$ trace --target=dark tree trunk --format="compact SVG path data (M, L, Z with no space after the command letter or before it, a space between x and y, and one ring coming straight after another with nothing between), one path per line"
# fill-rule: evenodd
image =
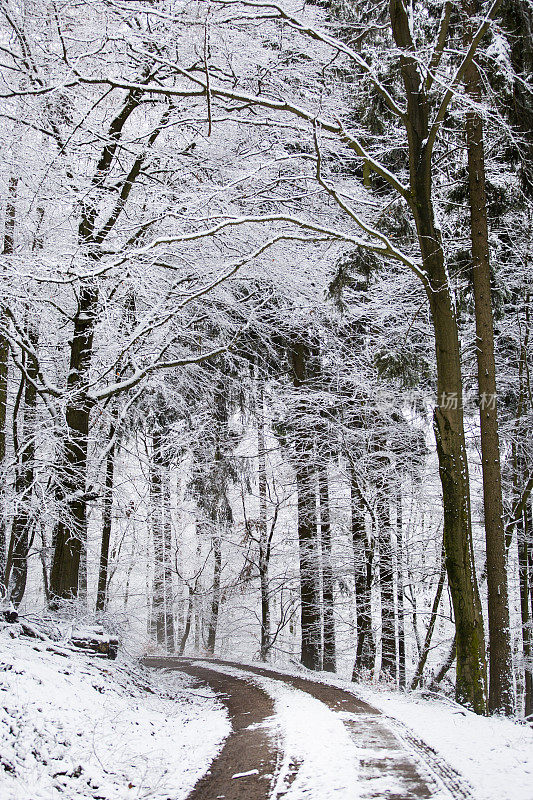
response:
M473 555L469 481L464 429L462 394L462 377L458 327L446 271L440 233L436 226L432 197L431 142L429 138L429 104L418 62L413 54L415 50L404 0L390 0L391 25L396 45L402 50L401 67L407 102L407 110L404 118L409 147L410 191L408 200L415 220L423 268L427 278L425 282L435 337L438 404L433 415L444 507L444 538L448 576L456 624L457 650L456 698L478 713L487 713L486 663L483 621Z
M489 654L489 711L510 714L513 710L512 661L503 510L494 349L494 339L489 248L483 132L483 122L479 113L470 109L466 116L466 133L471 226L472 272L475 310L477 369L480 412L480 422L488 598ZM466 93L478 104L482 100L481 81L476 63L472 61L465 74ZM467 47L471 42L474 31L470 22L481 10L478 0L463 0L463 11L465 18L465 40Z
M398 681L400 688L405 688L406 684L406 651L405 628L404 589L403 566L403 529L402 496L401 488L399 486L396 499L396 528L397 550L397 580L398 614L398 641L399 649L398 656L399 660L398 669Z
M324 671L336 672L336 647L334 605L334 581L332 559L331 525L329 507L329 492L327 466L318 468L318 473L320 520L322 567L323 636L323 650L322 667Z
M96 287L86 284L80 291L77 312L75 316L67 388L69 395L66 411L66 432L59 457L57 498L63 507L54 537L54 550L50 580L50 590L53 606L59 601L73 599L78 595L80 559L82 548L86 548L87 498L86 486L88 442L90 413L93 404L86 394L85 385L88 378L92 353L94 326L98 293Z
M213 557L213 582L211 608L208 630L207 645L207 653L212 656L215 651L216 638L220 606L221 592L222 551L222 546L221 537L218 531L214 530L212 535Z
M298 500L298 528L301 600L301 663L309 669L318 671L321 667L321 625L317 537L316 505L314 488L315 476L314 470L309 463L296 465L296 481Z
M66 410L66 427L59 456L56 496L62 509L53 537L54 550L50 580L51 601L54 606L64 599L74 599L78 594L81 550L86 551L87 529L87 503L90 498L86 490L88 443L90 416L93 404L88 394L89 377L99 296L98 283L86 277L81 282L78 292L78 307L75 315L67 383L68 400ZM149 148L155 141L162 127L154 128L147 141L145 152L136 158L119 187L114 183L113 190L118 190L117 200L102 226L98 229L100 195L113 167L125 124L141 101L141 92L136 88L128 93L119 111L109 125L105 142L94 170L92 186L96 193L81 204L82 211L78 229L79 248L89 263L98 261L102 244L113 230L126 204L132 188L140 173Z
M257 391L257 415L258 459L259 531L259 561L258 565L260 581L261 601L261 624L260 657L262 661L267 661L271 645L271 625L269 579L269 542L267 516L267 491L266 458L265 426L264 413L264 390L262 379L259 377Z
M109 553L112 525L113 492L114 480L115 458L115 424L111 422L109 434L109 440L110 444L106 461L105 488L102 507L102 534L98 581L96 608L97 612L105 612L107 604L108 570L109 562Z
M301 663L311 670L319 670L321 666L321 626L319 577L320 567L317 544L317 516L316 512L315 471L313 461L313 442L308 430L298 429L294 445L295 453L295 472L298 501L298 527L301 607ZM316 350L306 342L294 336L289 353L293 383L298 390L310 385L318 372L318 360Z
M356 655L353 669L352 680L357 680L364 672L373 670L375 661L375 646L372 634L371 595L373 564L373 545L369 544L365 524L364 510L358 484L352 470L351 491L351 530L354 559L355 592L356 596L356 628L357 634Z

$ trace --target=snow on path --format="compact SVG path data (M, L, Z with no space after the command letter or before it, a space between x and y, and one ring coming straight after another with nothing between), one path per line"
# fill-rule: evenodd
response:
M283 800L352 800L359 800L362 796L357 789L361 782L361 776L358 766L358 753L341 719L324 704L305 693L274 680L257 676L229 667L225 667L209 662L209 669L252 681L274 698L276 715L271 724L274 736L281 734L285 751L284 759L273 795L275 797L285 789L285 780L292 764L298 764L298 771L287 793L283 793Z
M406 693L363 683L356 683L325 672L310 673L300 668L274 665L273 669L288 677L302 677L347 691L403 724L470 782L475 800L533 800L533 728L514 719L479 716L448 700L437 696L431 699L416 693ZM261 667L257 662L239 662L241 669Z
M419 795L405 794L406 786L395 779L392 768L382 771L383 763L392 765L399 757L404 759L406 755L404 748L392 731L379 729L374 732L371 727L382 718L333 711L324 703L304 691L277 680L250 673L243 670L209 661L209 669L253 681L274 699L276 712L272 724L273 730L284 742L284 759L272 797L287 800L361 800L365 798L414 797ZM435 787L431 794L432 800L450 800L448 790ZM358 736L351 733L351 727L364 729L360 747L357 743ZM368 764L375 759L379 768L369 774ZM387 738L385 742L381 741L385 734ZM371 742L374 733L375 743Z
M451 703L388 691L380 691L357 685L357 695L389 715L405 724L418 736L430 745L471 782L478 800L533 800L533 728L509 719L494 717L482 717Z

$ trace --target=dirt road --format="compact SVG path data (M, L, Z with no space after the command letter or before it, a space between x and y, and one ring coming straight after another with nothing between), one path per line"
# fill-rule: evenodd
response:
M166 657L144 659L145 666L179 670L214 688L228 709L233 729L217 759L189 796L188 800L281 800L297 777L300 764L285 757L282 736L276 734L274 703L265 690L254 684L255 676L279 682L314 698L339 715L356 748L360 780L352 796L366 800L464 800L471 797L468 785L429 748L348 691L301 677L287 675L265 667L241 666L229 661ZM312 800L323 800L311 794L305 794ZM309 735L321 735L316 730Z

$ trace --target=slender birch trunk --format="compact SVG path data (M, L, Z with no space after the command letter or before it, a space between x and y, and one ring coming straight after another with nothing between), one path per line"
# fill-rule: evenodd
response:
M259 531L259 561L258 565L260 581L261 603L261 620L260 657L262 661L267 661L271 646L271 619L269 581L269 552L267 512L267 488L265 427L264 410L264 387L262 379L257 378L257 435L258 457Z

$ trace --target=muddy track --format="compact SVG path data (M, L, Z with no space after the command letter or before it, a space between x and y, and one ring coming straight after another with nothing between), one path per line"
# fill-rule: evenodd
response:
M245 679L229 676L177 658L150 658L142 660L146 666L158 668L177 669L207 684L219 694L219 699L226 705L232 724L232 732L206 774L199 780L187 800L214 800L219 797L228 800L267 800L271 797L272 786L281 756L273 738L267 731L264 724L274 713L273 702L267 694Z
M388 718L379 711L347 691L303 677L287 675L265 667L245 666L221 659L167 658L145 659L145 665L180 670L205 682L222 694L221 700L226 703L234 729L210 771L195 787L188 800L214 800L219 797L228 800L257 800L270 797L274 776L282 757L273 740L264 729L248 726L264 721L274 713L273 703L268 695L248 681L246 673L283 682L314 697L339 714L360 754L361 784L357 788L358 796L367 800L429 800L446 796L455 800L470 800L472 794L466 781L424 743L417 739L406 726ZM253 776L233 778L233 774L245 772L260 769ZM221 671L226 667L239 670L239 676ZM298 765L294 765L293 774L288 776L290 783L296 777Z

